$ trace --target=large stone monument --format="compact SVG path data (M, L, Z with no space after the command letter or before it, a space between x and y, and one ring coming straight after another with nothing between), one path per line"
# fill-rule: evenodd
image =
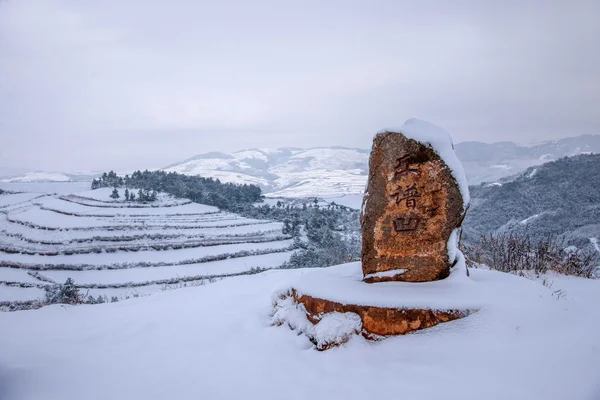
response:
M446 278L455 260L458 230L466 213L466 203L454 173L461 172L451 169L461 165L452 158L444 160L434 147L441 141L441 148L452 147L451 138L444 132L436 132L434 144L419 140L432 140L423 131L433 134L437 128L423 121L409 120L402 128L380 132L375 136L369 162L369 177L361 214L362 236L362 266L365 282L395 281L425 282Z
M404 334L467 316L476 309L476 301L466 302L447 295L451 291L470 287L464 257L458 249L460 226L468 208L469 194L463 169L455 154L451 138L445 131L427 122L410 119L401 128L384 130L375 136L369 162L369 176L361 214L362 238L362 261L318 270L304 274L274 293L273 325L285 324L306 334L320 351L342 343L355 334L360 334L371 341L390 336Z

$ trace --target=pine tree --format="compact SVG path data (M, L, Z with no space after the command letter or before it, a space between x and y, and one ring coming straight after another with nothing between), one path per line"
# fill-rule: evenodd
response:
M113 190L111 195L109 196L112 198L116 200L117 199L120 197L118 191L116 187Z
M130 197L129 190L126 188L124 193L126 201L130 201Z

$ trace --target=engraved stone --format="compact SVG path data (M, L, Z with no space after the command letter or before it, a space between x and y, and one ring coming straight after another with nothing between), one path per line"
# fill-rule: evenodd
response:
M408 137L399 132L385 131L375 136L369 162L369 178L361 218L363 240L362 257L362 267L365 282L394 281L426 282L446 278L454 261L457 243L449 241L455 230L460 227L466 211L466 206L458 183L449 165L431 145ZM384 272L394 270L403 271L396 275ZM448 136L450 151L454 152Z

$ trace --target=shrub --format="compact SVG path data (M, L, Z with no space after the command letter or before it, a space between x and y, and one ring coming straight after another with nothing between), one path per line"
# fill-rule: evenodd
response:
M520 234L511 233L482 235L478 244L464 248L465 255L472 261L489 266L490 268L505 272L515 272L527 270L533 271L538 274L553 271L564 274L592 278L597 270L599 262L598 253L577 249L572 246L566 247L563 242L557 240L553 235L549 235L543 240L534 241L528 233Z
M47 304L80 304L83 302L78 289L75 285L74 281L69 277L64 284L58 284L52 285L45 287L45 298Z

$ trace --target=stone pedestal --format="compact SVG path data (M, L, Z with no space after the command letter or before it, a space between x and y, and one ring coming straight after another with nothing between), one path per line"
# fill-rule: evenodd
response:
M306 295L299 295L295 290L291 293L295 302L304 306L309 321L314 324L319 323L323 315L333 312L345 313L349 312L357 314L360 318L362 323L362 335L368 339L377 339L389 336L402 335L416 330L428 328L441 323L461 318L467 315L469 311L461 310L439 310L397 307L399 308L368 306L349 304L343 304L324 299L316 298Z
M445 299L449 288L468 291L474 287L466 275L464 259L461 255L449 278L443 281L417 284L405 282L391 282L383 284L367 284L362 279L362 269L360 263L352 263L310 271L286 285L273 296L274 315L272 321L274 325L286 325L303 333L313 342L318 350L324 350L343 343L350 339L353 335L361 335L368 340L381 340L387 337L405 334L462 318L476 311L480 305L476 296L469 296L464 293L460 299Z

